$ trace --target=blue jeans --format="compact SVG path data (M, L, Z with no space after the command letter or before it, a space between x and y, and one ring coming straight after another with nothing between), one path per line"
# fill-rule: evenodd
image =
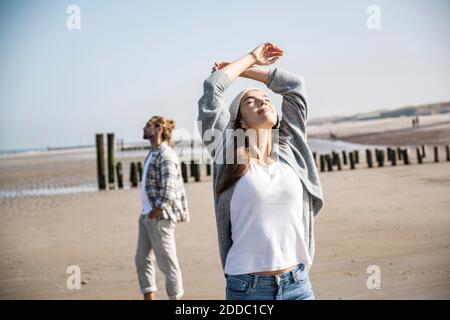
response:
M316 300L313 292L311 283L309 279L307 267L302 262L290 271L274 276L265 276L254 274L231 275L225 274L226 282L226 300Z

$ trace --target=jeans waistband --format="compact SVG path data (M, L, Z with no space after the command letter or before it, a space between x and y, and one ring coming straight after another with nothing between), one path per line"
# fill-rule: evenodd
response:
M254 280L255 277L261 280L266 280L270 281L271 280L278 283L277 279L283 279L291 277L291 276L295 278L295 274L298 270L302 271L305 270L306 266L304 263L300 263L297 265L292 269L286 272L280 274L274 275L260 275L252 273L239 275L236 276L248 278L250 280ZM225 273L225 278L231 277L237 275L230 275Z

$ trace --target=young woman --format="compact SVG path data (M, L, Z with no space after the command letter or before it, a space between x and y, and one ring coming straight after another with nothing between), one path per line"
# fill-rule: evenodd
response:
M270 43L265 43L231 63L225 62L214 63L212 74L204 81L204 92L198 103L199 107L198 122L203 141L214 161L214 199L220 254L226 280L226 300L275 299L315 299L308 275L314 256L314 218L323 206L322 188L312 153L307 143L306 128L308 107L303 78L278 68L268 69L253 66L274 64L283 54L283 50ZM278 118L277 112L269 97L263 90L252 88L240 92L228 107L224 99L224 92L238 76L244 77L262 82L275 93L282 95L282 119ZM244 131L246 138L244 145L237 145L234 138L229 139L231 130L231 135ZM232 154L234 162L230 163L228 154Z

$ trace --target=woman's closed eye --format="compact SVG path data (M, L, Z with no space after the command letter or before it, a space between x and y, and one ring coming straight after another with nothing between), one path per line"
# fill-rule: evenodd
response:
M255 102L255 100L251 99L250 98L247 102L247 105L249 105ZM269 103L272 102L268 99L264 99L265 102Z

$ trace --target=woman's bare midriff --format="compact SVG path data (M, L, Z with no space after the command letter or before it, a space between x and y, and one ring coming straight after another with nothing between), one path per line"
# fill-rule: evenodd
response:
M277 270L274 271L258 272L253 273L253 274L267 276L271 276L281 274L289 271L295 268L298 265L294 265L294 266L289 267L285 269Z

